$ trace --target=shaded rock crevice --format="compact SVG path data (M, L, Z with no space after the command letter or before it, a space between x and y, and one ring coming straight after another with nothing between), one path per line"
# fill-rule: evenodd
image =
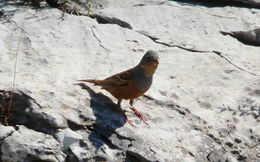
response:
M128 150L126 152L126 157L125 161L128 162L138 162L136 161L141 162L151 162L151 160L149 160L144 157L136 152L135 152Z
M80 162L80 161L77 157L72 151L70 148L68 149L64 151L63 151L67 156L65 161L68 162Z
M104 136L106 135L101 134L97 131L94 131L97 137L99 137L103 142L104 140L104 144L105 144L111 149L122 150L124 149L119 146L113 143L109 138L110 137Z
M90 6L89 0L87 2L83 3L81 1L67 0L46 0L47 3L50 7L59 9L60 10L63 12L70 14L86 16L90 15L89 14Z
M260 8L260 2L258 2L254 0L220 0L216 1L204 0L170 0L172 1L176 1L182 3L182 4L197 5L208 7L210 8L215 7L221 7L230 6L237 7L254 8Z
M69 128L74 131L83 130L87 130L92 131L91 126L92 128L92 124L88 125L79 124L73 121L69 120L67 120L68 125L68 129Z
M55 8L57 8L64 12L71 14L79 15L88 16L94 11L92 10L97 10L107 8L105 7L109 6L109 0L71 0L46 0L46 1L50 7Z
M45 113L43 107L34 99L32 97L21 91L7 91L1 90L0 93L0 105L5 108L2 112L1 121L3 124L14 125L12 126L19 125L24 125L29 128L34 130L52 135L57 129L64 127L64 126L59 124L55 122L56 119L50 115ZM6 122L6 117L8 117L8 119ZM10 102L10 106L9 108L9 104Z
M131 25L127 22L115 17L111 17L103 15L97 14L92 14L94 15L90 15L90 17L96 19L99 24L114 24L118 25L123 28L132 29Z
M255 47L260 46L260 28L256 28L256 29L248 31L234 31L230 32L220 31L221 34L225 35L229 35L235 38L241 42L246 45L257 46Z
M47 7L46 2L45 0L12 0L8 1L4 1L4 3L3 1L4 5L9 5L24 6L30 6L36 9L43 8L43 7Z
M97 124L93 124L92 129L93 133L101 137L110 148L114 149L123 150L127 150L127 148L132 146L132 142L136 140L135 139L121 135L114 130L108 127L106 127L102 125L95 123Z

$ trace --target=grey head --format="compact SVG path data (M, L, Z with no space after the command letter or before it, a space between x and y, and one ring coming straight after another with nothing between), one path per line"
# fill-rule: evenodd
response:
M143 65L146 64L158 63L157 64L159 63L159 58L158 53L152 50L148 50L142 58L139 64Z
M152 50L148 50L142 58L139 64L136 66L134 71L135 75L134 75L137 87L141 89L146 88L148 89L151 86L153 78L153 75L157 68L159 63L159 58L158 53Z

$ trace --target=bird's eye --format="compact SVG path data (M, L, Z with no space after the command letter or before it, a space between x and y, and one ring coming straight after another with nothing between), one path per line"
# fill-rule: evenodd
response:
M151 56L146 57L149 59L147 60L151 60Z

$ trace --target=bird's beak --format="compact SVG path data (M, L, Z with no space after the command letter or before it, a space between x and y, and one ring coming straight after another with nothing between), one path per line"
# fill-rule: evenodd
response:
M157 60L153 60L154 65L155 64L159 64L159 61Z

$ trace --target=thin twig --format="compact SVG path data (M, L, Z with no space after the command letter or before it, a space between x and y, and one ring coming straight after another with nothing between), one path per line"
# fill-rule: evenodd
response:
M8 106L7 116L6 114L5 122L7 123L9 118L10 118L12 105L13 97L15 88L16 74L17 70L16 72L17 67L18 57L20 46L22 33L22 29L20 32L20 36L19 36L16 50L15 57L15 62L13 76L13 80L11 94ZM21 28L23 28L24 24L25 14L24 16Z

